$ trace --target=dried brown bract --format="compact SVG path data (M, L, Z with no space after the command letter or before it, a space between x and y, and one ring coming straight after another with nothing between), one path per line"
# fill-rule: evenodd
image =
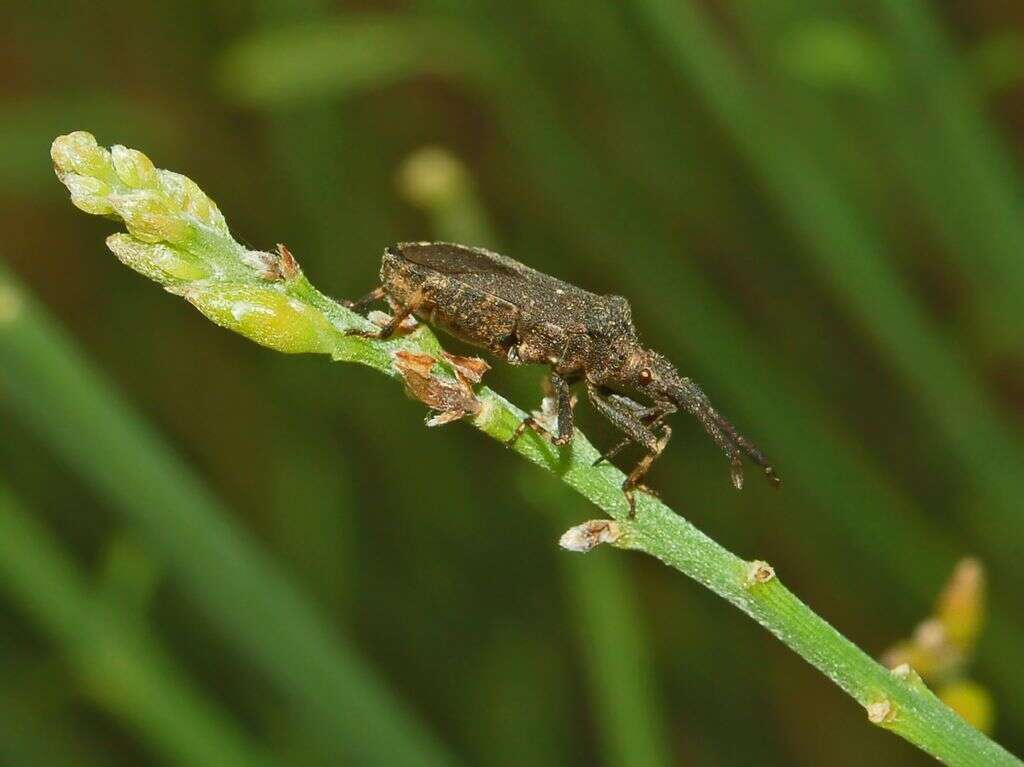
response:
M288 281L299 275L301 270L296 259L286 245L278 243L276 257L270 253L260 252L259 255L263 270L262 277L269 281Z
M474 357L467 357L455 355L442 351L442 358L451 365L456 375L464 381L470 384L475 384L480 382L484 374L490 369L490 365L480 358Z
M487 367L484 361L444 354L445 358L456 372L456 380L444 378L435 374L433 369L437 360L431 355L402 350L395 353L395 366L404 379L406 390L409 395L425 404L438 413L425 422L431 427L445 424L480 412L481 404L473 390L471 380L478 381Z
M566 550L583 553L589 552L600 544L609 543L614 543L622 537L622 527L615 521L606 519L595 519L571 528L562 535L559 541L559 545Z

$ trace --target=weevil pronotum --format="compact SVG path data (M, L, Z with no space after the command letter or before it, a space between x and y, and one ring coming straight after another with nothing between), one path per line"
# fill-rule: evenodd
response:
M385 298L393 310L393 318L376 333L358 333L384 338L393 334L410 314L513 364L542 364L550 367L548 383L556 402L557 432L551 433L530 416L519 425L509 442L517 440L528 427L561 446L573 437L573 384L583 382L592 405L626 436L624 440L597 459L606 461L629 443L637 443L647 452L622 483L633 516L635 512L635 489L648 490L641 481L670 439L671 429L663 420L679 408L693 415L730 460L733 484L742 488L742 454L761 467L775 485L781 482L762 452L713 408L704 392L691 379L681 376L665 357L643 346L633 325L629 303L623 297L596 295L487 250L455 244L419 242L398 244L385 249L380 275L381 286L350 306L360 308Z

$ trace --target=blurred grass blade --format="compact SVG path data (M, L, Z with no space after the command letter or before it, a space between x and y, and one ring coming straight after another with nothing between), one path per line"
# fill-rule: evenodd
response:
M913 110L903 109L902 119L911 121L906 131L925 143L913 152L926 154L931 165L929 177L941 182L941 191L932 201L937 219L949 216L968 233L974 247L969 250L954 248L951 253L961 261L969 278L977 272L979 259L986 265L984 286L1001 298L1000 305L1011 310L1019 307L1024 295L1024 206L1021 202L1024 189L1015 170L1016 163L975 99L964 67L955 57L929 6L917 0L874 0L881 16L887 22L892 50L900 65L898 71L905 77L898 103L913 106Z
M381 685L364 664L262 550L231 519L229 514L120 398L0 264L0 389L9 399L6 407L20 416L130 523L148 544L167 559L172 574L222 636L304 711L327 747L335 754L348 754L363 764L440 765L452 762L437 743Z
M137 730L153 749L171 763L212 767L268 767L273 763L249 742L232 721L190 684L187 677L140 626L116 611L112 603L97 598L48 534L13 498L4 486L0 486L0 585L27 610L62 649L76 671L86 693L102 707Z
M473 41L452 28L397 14L377 15L368 14L289 26L248 36L240 40L224 54L218 70L218 81L224 92L240 103L265 106L282 106L383 87L410 77L427 74L468 76L486 60L474 54Z
M696 87L808 247L799 251L814 263L853 316L875 340L944 435L950 450L954 451L970 475L975 491L988 502L986 519L968 518L993 560L1011 572L1018 557L1014 541L999 530L1013 528L1019 520L1019 501L1024 495L1024 452L988 399L986 392L953 348L942 339L889 263L877 235L795 141L778 126L774 113L762 107L701 13L689 2L675 3L664 0L638 0L654 35L680 70Z
M11 767L109 767L110 757L88 736L84 736L76 720L71 716L61 716L48 712L44 715L23 707L24 701L15 697L22 691L12 689L0 701L0 764Z

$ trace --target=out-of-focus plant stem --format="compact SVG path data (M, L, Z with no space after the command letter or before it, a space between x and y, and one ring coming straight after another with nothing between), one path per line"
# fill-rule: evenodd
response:
M191 180L155 169L145 156L117 146L108 153L88 134L78 133L56 139L52 153L59 177L71 189L73 202L84 211L123 218L131 235L113 235L107 242L124 263L186 298L213 321L277 351L327 353L335 360L362 363L396 379L403 375L395 363L397 352L440 358L442 350L434 334L425 325L402 337L384 341L347 334L374 328L371 322L315 290L285 247L274 254L247 250L233 240L217 207ZM785 588L767 563L745 561L726 550L658 500L645 494L638 499L636 519L629 518L629 506L620 489L625 476L611 464L593 465L600 454L580 432L565 448L556 448L529 430L512 448L524 458L552 472L619 523L611 542L618 547L642 551L681 571L746 612L865 707L871 722L893 731L945 763L962 767L998 767L1023 764L952 712L911 672L894 675L860 650ZM469 420L478 430L505 443L527 414L485 386L475 391L478 408ZM456 381L452 366L439 365L434 374L442 384Z
M314 743L327 754L356 754L363 764L449 765L455 762L368 669L356 652L293 585L273 560L233 523L231 515L163 444L57 328L44 311L0 264L0 390L58 454L137 530L149 548L166 558L171 578L181 585L203 617L255 667L312 727Z
M186 677L142 626L129 621L117 608L85 585L71 564L26 511L19 507L5 488L0 486L0 581L62 647L78 674L87 694L113 715L132 724L168 762L219 767L268 767L275 762L254 748L231 720L189 685Z

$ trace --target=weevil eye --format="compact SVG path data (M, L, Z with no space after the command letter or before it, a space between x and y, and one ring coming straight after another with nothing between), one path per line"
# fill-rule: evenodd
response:
M640 384L646 386L653 380L653 374L649 369L645 368L639 372L638 376Z

